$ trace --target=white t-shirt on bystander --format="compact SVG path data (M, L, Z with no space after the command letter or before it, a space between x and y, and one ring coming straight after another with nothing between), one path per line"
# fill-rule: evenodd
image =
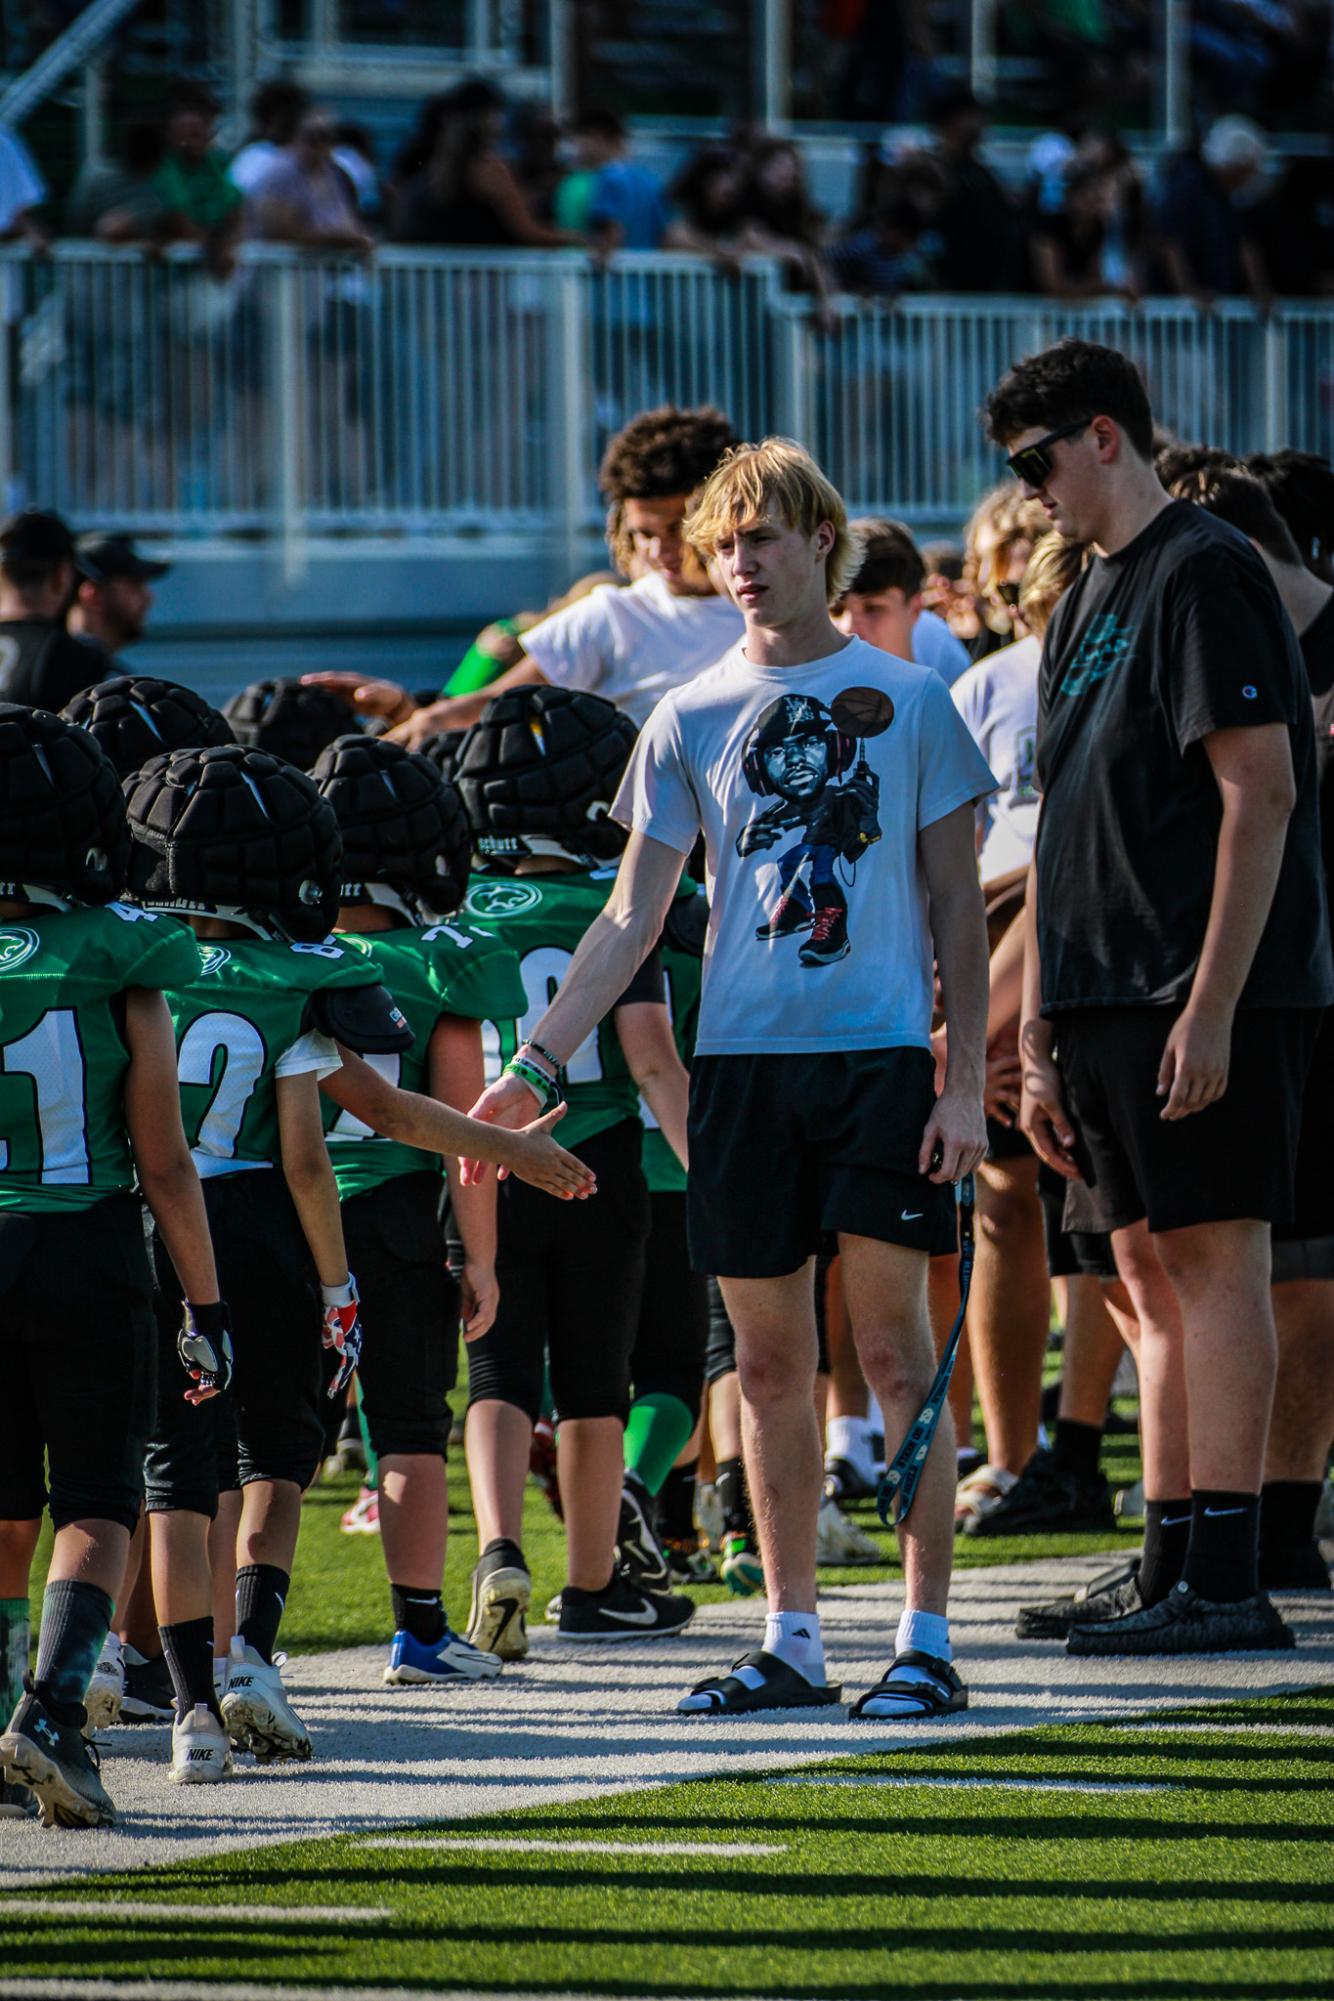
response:
M661 697L717 663L745 631L742 616L727 596L674 596L659 575L651 573L625 587L604 584L523 634L523 650L551 684L597 693L623 709L641 728Z
M950 630L946 622L933 612L927 610L920 613L914 625L912 636L912 659L919 664L930 667L937 672L948 686L956 682L969 666L969 655L966 647Z
M921 830L993 789L994 781L936 674L851 638L837 653L804 665L767 669L748 662L739 644L717 665L662 699L643 730L612 810L618 820L686 855L704 830L710 912L697 1049L703 1055L929 1047L934 958L917 840ZM823 921L824 953L808 959Z
M979 806L979 823L983 831L979 864L984 884L1026 866L1032 858L1040 804L1035 775L1038 671L1042 644L1036 636L1029 636L977 662L952 686L952 697L977 746L996 775L999 789Z

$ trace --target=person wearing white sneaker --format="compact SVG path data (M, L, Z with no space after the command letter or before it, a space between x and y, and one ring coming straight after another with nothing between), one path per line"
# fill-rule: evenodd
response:
M252 1751L260 1763L310 1760L312 1750L310 1736L289 1702L281 1671L287 1656L277 1654L271 1662L239 1636L233 1636L229 1651L226 1689L221 1699L222 1718L232 1745Z
M843 1513L833 1492L827 1490L821 1502L817 1526L816 1560L818 1565L845 1566L875 1564L887 1561L887 1553L862 1528Z
M232 1774L233 1762L227 1732L207 1704L200 1703L184 1715L178 1715L173 1724L170 1782L182 1785L215 1784Z
M109 1632L92 1674L84 1700L86 1715L84 1734L90 1736L115 1725L118 1720L125 1691L125 1666L122 1654L122 1644L116 1632Z

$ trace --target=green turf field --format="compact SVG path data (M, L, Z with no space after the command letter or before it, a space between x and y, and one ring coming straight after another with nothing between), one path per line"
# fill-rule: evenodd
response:
M713 1780L406 1832L395 1849L353 1836L84 1881L0 1918L4 1974L11 1978L97 1975L113 1991L118 1978L303 1984L320 1993L348 1984L595 1994L982 1997L1326 1997L1334 1986L1334 1790L1334 1691L1160 1716L1149 1730L1110 1725L1066 1726L829 1762L820 1775Z

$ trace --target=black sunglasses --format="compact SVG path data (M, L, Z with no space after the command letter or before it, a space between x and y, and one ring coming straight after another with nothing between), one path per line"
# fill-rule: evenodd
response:
M1036 488L1041 487L1051 473L1052 465L1049 448L1057 442L1073 436L1086 429L1092 420L1081 419L1054 430L1032 444L1017 451L1006 459L1007 468L1019 481Z

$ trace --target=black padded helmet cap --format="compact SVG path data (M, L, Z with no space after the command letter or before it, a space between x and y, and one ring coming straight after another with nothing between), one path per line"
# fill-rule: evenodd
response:
M238 742L261 748L308 771L328 744L356 726L346 704L329 689L285 677L256 681L234 695L224 704L223 712Z
M548 686L514 688L494 698L468 733L456 763L456 781L482 851L496 851L505 837L545 837L572 854L610 860L620 854L627 838L625 830L607 817L638 732L630 718L608 701L590 693Z
M118 774L93 738L52 712L0 702L0 877L7 883L39 886L83 904L105 905L124 890L130 856L130 835Z
M459 753L468 733L462 728L434 733L420 741L417 747L418 754L426 757L439 770L443 777L452 783L456 781L456 769Z
M120 675L98 683L74 696L61 712L65 720L83 729L96 739L122 778L130 777L152 758L182 748L202 748L236 741L227 719L194 690L182 684L146 676Z
M458 907L466 890L472 850L471 836L459 792L428 759L392 741L352 733L338 738L322 752L311 775L337 817L343 844L344 883L383 884L412 894L431 912L442 915Z
M300 942L318 942L327 935L337 914L342 849L335 814L306 773L264 751L235 744L184 750L152 760L127 787L129 820L134 842L130 868L130 888L146 904L240 908L267 916L285 936Z

